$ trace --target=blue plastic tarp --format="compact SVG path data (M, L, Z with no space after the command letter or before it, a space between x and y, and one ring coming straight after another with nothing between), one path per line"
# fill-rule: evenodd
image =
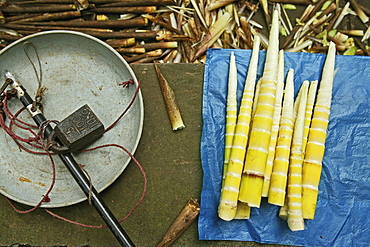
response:
M314 220L305 220L305 231L292 232L288 227L286 222L278 217L279 207L268 204L266 199L262 199L261 208L252 208L250 219L244 220L222 221L217 215L221 186L224 149L224 137L228 70L230 49L208 49L204 76L203 107L203 127L201 145L201 154L202 166L204 174L201 198L201 208L198 226L200 240L222 240L253 241L263 243L310 246L370 246L370 155L370 58L359 56L336 56L336 66L338 70L334 80L331 112L327 134L326 147L321 178L317 208ZM320 80L322 69L326 56L322 54L296 53L285 53L285 75L290 68L295 68L295 88L296 94L303 80ZM238 72L238 98L240 101L251 54L250 50L233 50L235 53ZM259 55L258 79L262 74L265 56L265 52L261 51Z

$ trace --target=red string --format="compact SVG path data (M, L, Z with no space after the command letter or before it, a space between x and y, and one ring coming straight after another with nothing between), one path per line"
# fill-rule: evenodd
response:
M0 125L21 149L33 154L39 154L48 155L52 164L53 173L52 182L48 190L38 204L32 208L24 211L17 209L7 197L5 197L11 206L16 212L24 214L31 212L38 208L44 202L50 201L49 195L53 188L56 180L56 173L55 164L52 155L56 155L47 151L42 143L44 140L40 135L41 130L39 127L39 133L37 134L30 128L38 128L35 126L27 123L19 119L18 115L26 109L23 106L16 114L12 114L8 107L8 98L6 93L4 93L3 102L3 109L6 116L10 121L9 126L5 125L5 120L0 113ZM145 197L147 186L147 178L144 169L132 154L125 148L117 144L107 144L88 149L82 151L91 151L105 147L117 147L125 151L138 166L144 178L144 185L143 191L139 200L136 204L124 218L119 221L120 223L129 217L141 203ZM106 132L115 126L127 112L133 104L140 89L140 84L139 81L132 99L129 104L119 117L104 131ZM82 224L65 218L54 213L46 209L44 210L55 217L63 220L67 222L81 226L93 228L103 228L108 226L95 226ZM13 124L14 125L24 130L29 131L32 136L26 139L14 133L12 129ZM46 152L39 152L31 150L23 146L20 142L26 143L35 148L40 149L45 149ZM134 83L132 79L119 85L123 85L126 89L129 85Z
M131 215L133 214L133 213L143 200L146 194L147 186L147 179L146 174L143 168L133 155L125 148L122 146L115 144L106 144L89 149L83 150L83 152L96 150L97 149L105 147L117 147L125 151L132 159L137 165L139 168L143 176L144 181L143 190L143 191L140 198L136 204L130 211L123 219L119 220L119 224L125 220ZM85 227L94 228L103 228L108 227L105 225L101 226L97 226L84 224L74 221L68 219L54 213L49 210L45 209L46 212L55 217L64 221L77 225Z

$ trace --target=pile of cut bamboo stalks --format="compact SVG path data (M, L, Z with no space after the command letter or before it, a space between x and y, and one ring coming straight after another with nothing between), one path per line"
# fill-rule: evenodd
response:
M156 61L168 63L195 63L204 62L207 48L252 49L254 40L253 36L258 35L261 39L262 49L267 49L271 19L272 5L277 3L281 10L280 48L293 52L303 51L315 53L319 52L326 53L331 40L336 44L338 54L355 55L370 55L367 44L370 33L368 26L370 10L364 6L366 1L356 0L172 0L38 0L10 1L1 0L0 5L0 49L23 37L37 32L49 30L71 30L83 32L96 37L106 42L113 47L130 63L146 63Z

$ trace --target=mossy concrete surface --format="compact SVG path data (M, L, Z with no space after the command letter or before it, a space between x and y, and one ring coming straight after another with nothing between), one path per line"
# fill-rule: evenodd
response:
M202 171L200 157L200 144L202 125L201 109L202 105L203 75L203 65L187 64L159 64L160 68L175 92L185 125L185 129L173 132L171 127L154 69L153 64L132 65L132 67L137 77L140 81L144 103L145 113L143 133L135 156L144 168L148 181L146 196L134 213L121 224L136 246L155 246L160 240L190 198L200 199L202 183ZM0 246L9 246L16 243L34 246L118 246L118 242L108 228L92 229L71 224L53 217L40 208L33 212L26 214L19 214L15 212L4 198L0 198ZM101 193L103 199L118 219L124 218L137 203L143 190L143 176L135 163L131 162L124 172L114 183ZM81 223L95 225L103 225L104 223L93 207L86 202L64 208L50 209L56 214ZM198 241L197 222L195 221L176 241L172 246L268 246L250 242L214 241ZM29 207L15 203L18 208L25 210Z

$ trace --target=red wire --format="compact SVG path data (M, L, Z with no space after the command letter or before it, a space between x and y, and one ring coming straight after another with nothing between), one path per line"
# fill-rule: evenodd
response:
M10 121L9 126L5 125L5 120L0 113L0 125L6 132L16 143L20 148L30 153L35 154L47 154L50 158L52 164L53 174L52 182L48 190L38 204L32 208L24 211L17 209L9 199L5 197L11 206L16 212L24 214L31 212L38 208L41 204L49 199L48 195L49 195L53 188L56 180L56 173L55 164L52 155L56 155L49 153L46 149L46 152L39 152L28 149L21 144L20 142L26 143L38 149L44 149L43 145L39 142L43 139L30 128L36 128L36 126L27 123L19 119L18 120L18 115L26 109L23 106L16 114L12 114L8 107L7 95L4 92L3 106L6 116ZM143 168L133 155L125 148L117 144L107 144L88 149L82 151L92 151L100 148L107 147L117 147L121 149L127 153L130 157L138 166L143 176L144 182L143 191L139 200L135 205L125 217L119 221L120 223L129 217L136 209L140 205L144 198L146 194L147 186L147 179L146 174ZM138 84L132 99L129 104L119 117L104 131L106 132L115 126L127 112L133 104L139 92L140 88L140 83L138 80ZM81 226L93 228L103 228L108 226L95 226L82 224L65 218L54 213L49 210L45 209L45 211L55 217L63 220L67 222ZM29 131L33 136L26 139L21 137L13 132L12 127L13 124L22 129ZM125 87L128 87L128 83L124 83ZM35 142L36 144L31 143Z

